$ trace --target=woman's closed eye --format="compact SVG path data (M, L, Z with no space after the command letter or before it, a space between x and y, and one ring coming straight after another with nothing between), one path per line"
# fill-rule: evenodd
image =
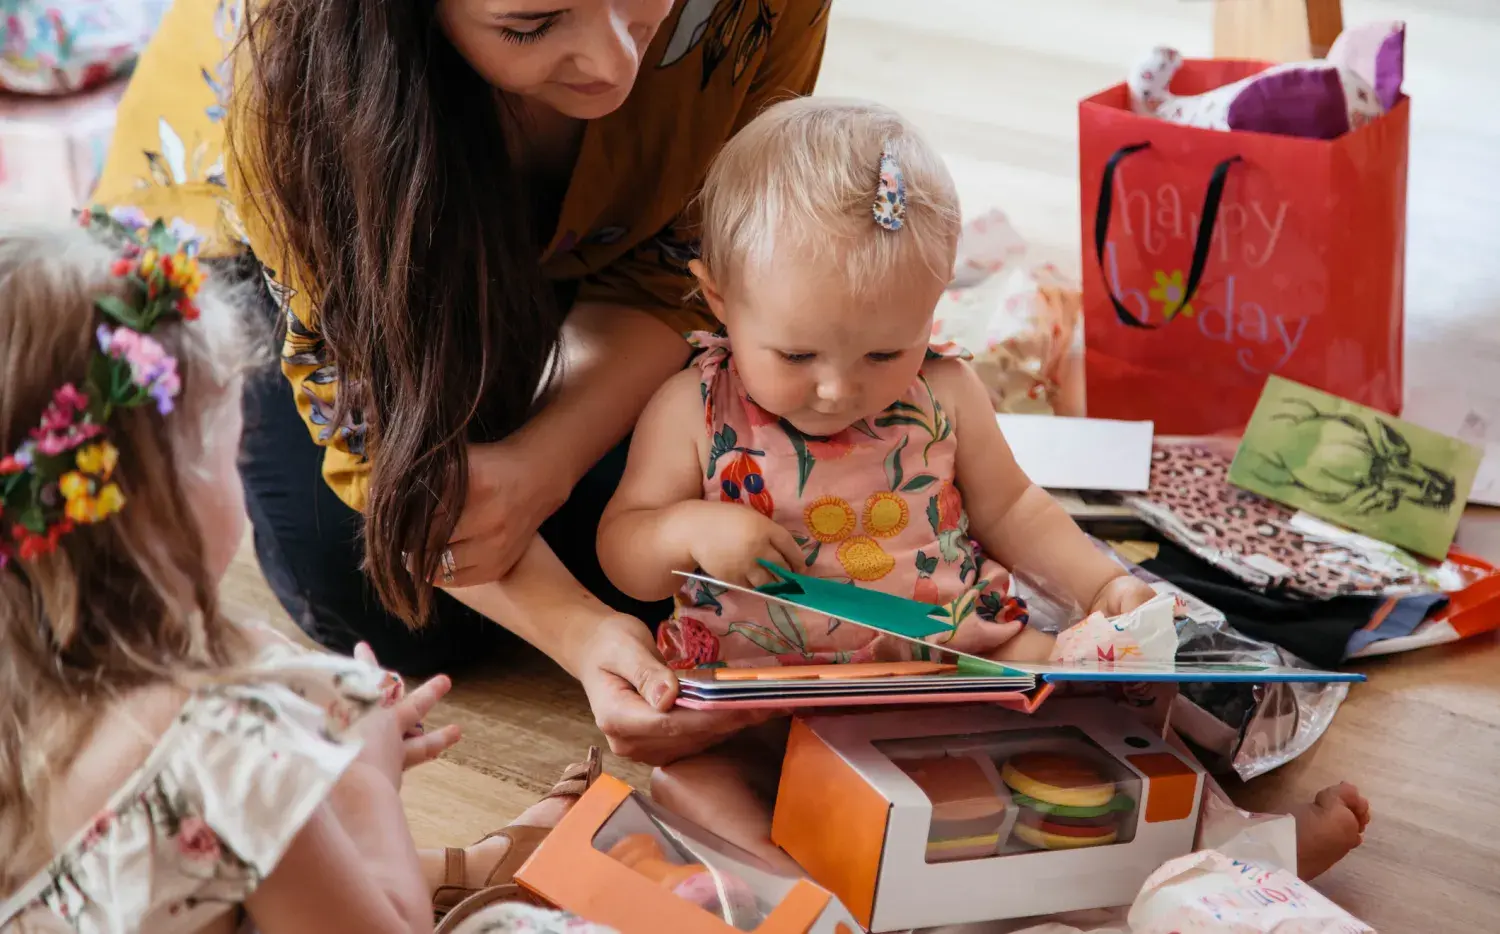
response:
M554 12L517 14L501 17L504 22L499 28L500 35L507 41L517 44L526 44L538 41L553 29L561 15L561 11Z
M867 353L866 358L872 362L879 363L890 362L900 358L905 351L884 351Z
M806 363L816 358L816 354L812 352L795 352L779 351L780 356L787 362L792 363Z

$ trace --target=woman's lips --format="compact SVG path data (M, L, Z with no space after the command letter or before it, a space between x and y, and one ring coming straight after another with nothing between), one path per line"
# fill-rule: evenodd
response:
M615 85L607 82L571 83L563 82L564 86L575 93L585 96L599 96L614 90Z

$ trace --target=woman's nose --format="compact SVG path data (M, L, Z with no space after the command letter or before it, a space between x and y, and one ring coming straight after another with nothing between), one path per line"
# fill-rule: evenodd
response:
M593 80L620 86L633 84L640 59L638 39L649 31L648 27L637 25L631 11L632 3L607 3L592 30L581 57L580 68Z

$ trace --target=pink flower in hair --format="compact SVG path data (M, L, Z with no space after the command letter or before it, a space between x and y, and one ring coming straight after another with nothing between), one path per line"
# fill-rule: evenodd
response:
M113 358L123 360L131 367L131 382L146 390L156 402L158 410L163 415L170 413L174 406L173 401L181 389L176 359L166 352L160 343L148 336L124 327L112 330L101 325L96 334L101 351Z
M100 427L86 420L86 410L89 402L88 397L69 382L58 389L44 413L40 425L30 433L38 451L45 456L55 456L75 448L102 432Z

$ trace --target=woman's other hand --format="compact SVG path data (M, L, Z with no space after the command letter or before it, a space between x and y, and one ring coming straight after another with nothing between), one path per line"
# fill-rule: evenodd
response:
M679 686L675 672L664 662L657 651L649 629L637 619L619 615L600 622L583 647L575 669L586 692L597 723L614 754L649 765L663 765L711 747L750 726L770 720L786 711L697 711L674 707Z
M469 445L468 490L462 514L450 540L451 579L440 571L433 584L446 588L465 587L498 581L511 570L534 538L541 524L568 500L575 478L539 457L531 445L517 436L501 442Z

